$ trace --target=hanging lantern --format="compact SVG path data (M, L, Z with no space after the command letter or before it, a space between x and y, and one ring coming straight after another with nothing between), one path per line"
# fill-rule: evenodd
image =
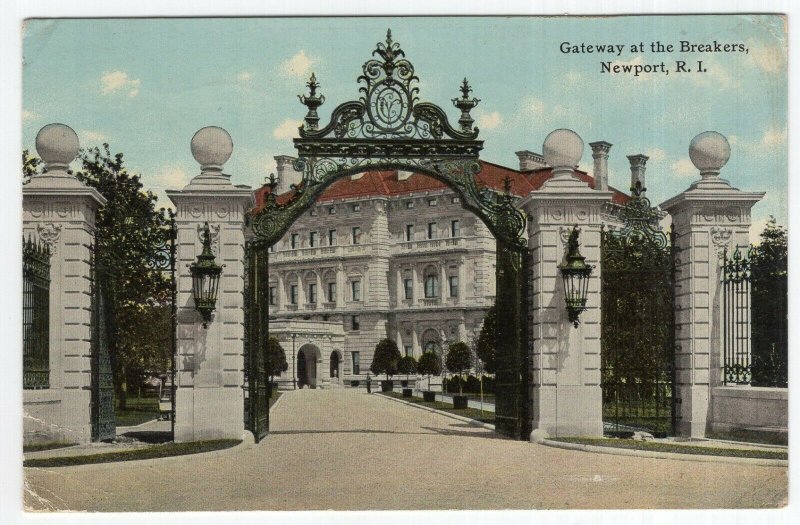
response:
M201 315L203 328L207 328L216 304L219 282L222 266L216 264L214 255L211 250L211 237L209 225L206 221L202 234L202 242L203 248L201 254L197 256L197 261L189 266L192 278L192 286L195 308Z
M567 253L563 262L559 267L563 281L566 305L569 320L576 328L579 323L579 315L586 309L588 282L594 266L585 264L585 257L580 255L578 239L579 231L576 225L569 236L567 244Z

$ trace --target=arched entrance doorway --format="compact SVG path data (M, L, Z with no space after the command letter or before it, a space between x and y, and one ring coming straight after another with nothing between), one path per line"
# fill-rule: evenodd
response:
M307 387L312 388L317 388L319 375L318 365L321 361L321 352L317 346L309 344L305 344L299 350L297 356L297 379L299 388Z
M462 207L472 212L485 224L496 240L496 287L497 333L503 335L496 340L496 428L499 433L526 440L530 432L528 384L529 379L528 336L521 319L526 319L528 260L527 243L523 237L527 217L514 205L510 179L506 177L502 193L487 189L475 180L482 169L478 154L484 146L470 112L480 101L469 96L472 90L465 78L460 88L461 96L451 102L461 111L457 126L452 126L444 110L435 104L420 101L414 67L388 31L385 42L378 43L369 60L363 64L359 99L343 103L332 110L330 123L320 128L317 110L326 100L316 91L321 87L313 74L307 85L310 93L299 98L308 110L294 143L298 154L292 168L302 173L302 181L279 199L276 190L278 182L272 175L267 184L263 206L250 214L254 240L246 245L249 281L257 284L250 289L247 305L248 332L255 336L246 350L260 348L262 339L269 337L268 296L269 248L277 243L296 219L309 209L335 180L371 171L401 170L428 176L444 183L455 192ZM258 441L268 430L258 426L260 420L254 413L248 420Z
M338 350L334 350L330 356L330 366L329 375L331 383L339 384L340 383L342 359L341 354Z

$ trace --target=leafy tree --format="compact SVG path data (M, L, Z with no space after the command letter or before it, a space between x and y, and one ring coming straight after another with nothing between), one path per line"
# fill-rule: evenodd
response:
M270 382L274 382L274 377L289 369L285 351L284 349L276 337L270 335L266 358L266 367Z
M406 355L400 358L397 364L397 369L398 373L405 374L408 381L409 375L416 372L417 368L417 363L415 359L411 356Z
M390 339L386 338L379 341L376 346L372 363L370 367L370 371L377 375L382 373L386 374L386 380L397 372L397 366L401 356L396 343Z
M761 242L751 251L751 276L752 384L758 386L777 386L784 387L788 385L788 374L787 361L788 341L787 337L788 327L788 249L786 228L778 225L775 218L771 217L760 236Z
M29 150L24 149L22 153L23 182L23 184L27 184L32 176L41 173L42 169L42 161L38 157L30 155Z
M458 341L450 344L448 350L446 358L446 365L449 371L453 372L459 376L459 394L463 394L463 381L461 381L461 374L470 369L472 356L469 347L466 343Z
M116 391L121 408L125 408L129 384L139 384L144 375L167 370L171 349L171 310L169 303L171 297L168 276L150 266L158 245L164 242L164 229L168 220L165 214L156 210L156 198L152 192L143 190L139 175L130 174L124 165L123 153L111 154L108 144L104 144L102 149L96 147L81 151L79 157L83 168L74 175L83 183L98 190L107 200L107 204L98 210L96 220L95 263L97 270L96 278L103 280L108 298L111 341L110 352L114 374Z
M493 304L488 310L484 318L484 322L477 340L475 349L477 356L483 364L484 371L492 375L496 369L496 329L497 323L496 308Z
M434 352L426 351L421 355L417 364L417 371L419 374L428 376L428 390L430 390L430 380L431 376L439 376L442 371L441 361L438 355Z

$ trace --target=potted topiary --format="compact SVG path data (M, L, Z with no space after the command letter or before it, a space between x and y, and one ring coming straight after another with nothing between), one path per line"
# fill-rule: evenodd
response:
M401 358L400 353L396 344L393 340L386 338L379 341L376 346L370 370L373 374L386 374L386 380L381 381L381 388L382 392L391 392L393 389L393 381L390 380L390 376L394 375L397 371L397 366L398 362Z
M266 367L269 378L268 389L268 395L271 399L273 393L275 376L279 376L289 368L284 349L276 337L270 336L266 357Z
M463 395L463 380L460 375L469 370L471 366L471 352L467 344L463 342L454 342L449 346L446 358L446 365L448 370L459 376L459 395L453 395L453 405L455 409L463 408L467 408L467 397Z
M427 351L421 355L417 364L417 371L419 374L428 376L428 389L422 392L424 401L432 402L435 401L435 392L430 390L430 380L431 376L439 376L441 373L441 362L438 355L433 352Z
M417 366L416 360L411 356L407 355L399 359L397 366L398 373L405 374L406 376L402 391L403 397L412 397L412 389L407 387L409 374L416 372Z

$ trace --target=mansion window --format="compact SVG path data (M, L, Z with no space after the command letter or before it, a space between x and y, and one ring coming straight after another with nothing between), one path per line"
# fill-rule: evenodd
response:
M318 237L318 233L316 232L310 232L309 237L309 246L312 247L316 247L317 245Z
M297 249L298 245L299 235L295 233L292 233L290 239L290 245L291 249Z
M404 297L407 301L413 299L413 281L410 277L403 280L404 288Z
M430 198L428 201L428 205L431 206L437 206L438 202L436 198Z
M328 231L328 245L331 246L335 246L337 243L337 233L336 229L332 229Z
M315 304L317 301L317 291L316 284L312 283L311 282L308 286L308 303L311 304Z
M414 201L407 201L406 204L406 209L413 209L414 207Z
M337 214L336 213L336 208L333 206L332 206L328 209L328 213L331 215Z
M337 299L337 293L336 284L335 282L332 282L328 283L328 302L335 302Z
M361 238L361 228L359 227L353 227L352 230L352 244L355 245L360 244Z
M425 298L435 298L439 296L439 283L435 268L431 267L428 267L425 272L424 282L425 294Z
M405 351L405 356L413 356L413 349L412 345L405 345L404 349Z
M360 352L356 351L352 351L354 352L351 352L352 360L353 375L359 375L360 373Z
M455 196L451 198L451 203L455 204L459 204L460 202L460 198L456 196Z
M412 224L408 224L410 225L406 225L405 236L405 240L408 241L412 241L414 237L414 225Z
M296 305L297 304L298 296L298 285L294 284L290 285L290 304Z
M359 316L357 315L352 315L351 318L351 329L354 330L360 330L360 323Z
M361 301L361 281L357 280L351 281L352 301L357 302Z
M268 251L271 253L275 253L276 249L274 244L269 246Z
M352 205L352 210L353 212L357 212L361 210L361 208L360 203L356 203Z
M459 291L459 287L458 276L449 276L449 297L458 297Z
M451 223L451 237L459 237L460 235L460 221L458 220L452 220Z
M274 306L277 304L277 297L276 290L277 292L276 286L270 286L269 289L269 305Z
M432 223L428 223L427 232L427 238L430 239L435 239L436 237L436 224L437 223L433 222Z

